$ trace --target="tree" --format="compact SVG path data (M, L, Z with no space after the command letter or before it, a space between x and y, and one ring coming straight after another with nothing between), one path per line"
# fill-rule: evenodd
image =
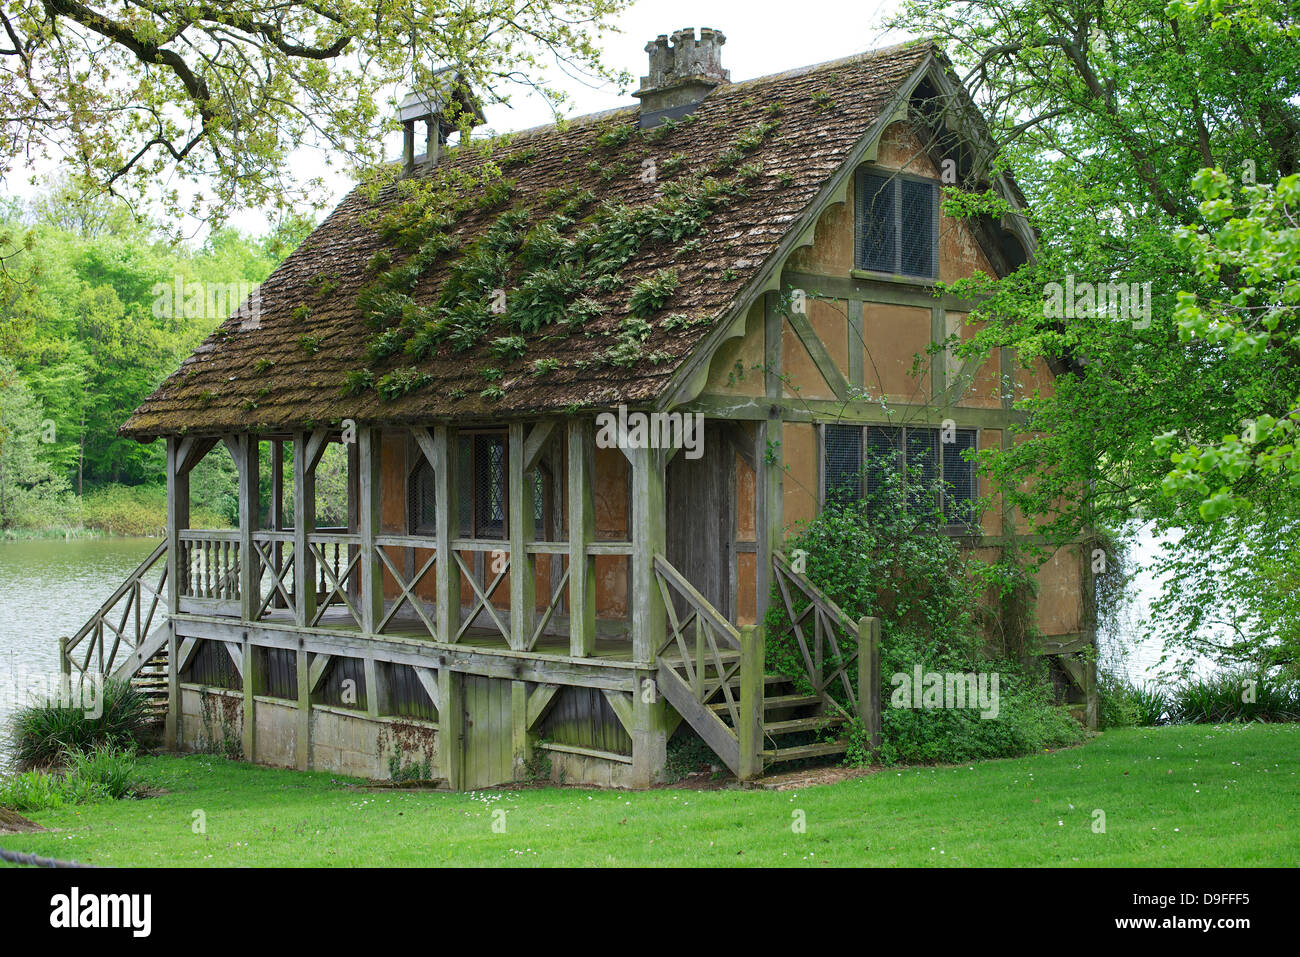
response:
M52 437L53 423L45 419L40 406L22 381L13 365L0 357L0 530L22 525L55 524L62 520L70 504L67 500L67 484L38 454L41 443Z
M73 168L82 181L125 196L142 197L153 188L169 214L188 212L219 221L224 209L243 207L301 208L321 196L317 180L298 182L287 165L288 153L302 145L319 145L367 169L383 159L381 131L393 124L393 108L383 104L413 88L427 88L434 68L451 65L485 102L505 102L512 87L528 86L558 105L563 95L538 76L549 63L570 74L609 79L593 40L628 0L374 0L360 3L349 0L237 0L219 3L172 0L120 4L99 0L0 0L0 176L32 155L55 157ZM191 197L172 184L174 173L197 191Z
M1284 419L1300 397L1300 351L1282 340L1256 353L1215 337L1193 334L1193 303L1221 316L1223 304L1278 302L1282 286L1250 290L1250 269L1204 267L1231 237L1213 220L1209 252L1200 239L1208 211L1193 184L1206 181L1202 169L1217 167L1237 182L1284 183L1300 169L1300 11L1278 0L1206 1L910 0L890 25L919 25L946 46L1002 148L995 162L1012 170L1024 192L1041 242L1036 260L1000 282L979 278L956 284L953 291L988 296L972 316L983 329L960 355L1009 345L1025 361L1044 356L1060 363L1053 390L1020 403L1032 420L1009 452L982 454L982 462L1014 506L1055 542L1091 529L1117 530L1134 520L1153 520L1158 528L1187 530L1189 542L1232 536L1219 551L1172 555L1166 568L1204 575L1261 568L1267 533L1247 518L1216 530L1207 524L1222 512L1200 507L1223 486L1171 480L1171 453L1207 448L1266 415ZM1228 478L1232 494L1259 510L1300 515L1300 494L1283 470L1254 469ZM1261 211L1243 228L1279 234L1272 255L1294 255L1294 234L1282 217ZM1213 616L1211 592L1187 588L1173 592L1183 615ZM1058 310L1049 292L1058 286L1088 294ZM1097 300L1098 289L1123 289L1129 301ZM1248 634L1257 649L1275 639L1277 629ZM1177 437L1177 445L1152 442L1161 435ZM990 173L976 166L972 178Z

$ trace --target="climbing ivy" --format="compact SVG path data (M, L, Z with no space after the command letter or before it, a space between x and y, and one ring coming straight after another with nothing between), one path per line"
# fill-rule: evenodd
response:
M517 153L496 164L487 158L472 171L448 167L429 179L398 181L399 198L369 220L382 239L395 249L377 251L366 266L370 280L357 295L357 311L373 332L365 352L368 363L380 363L404 357L412 363L427 359L444 345L458 354L487 342L492 355L506 363L525 358L526 335L562 323L565 335L577 332L607 309L599 299L626 286L620 270L646 246L665 245L693 248L709 216L732 199L745 195L762 168L741 162L776 130L776 119L754 124L700 173L678 176L685 157L674 152L660 170L674 180L663 182L658 199L641 205L599 200L591 190L571 185L544 191L535 205L511 204L516 182L500 174L500 167L518 166ZM642 346L652 331L645 319L669 303L679 283L675 271L661 270L635 284L629 294L628 313L612 346L591 361L627 367L643 359L660 362L666 355L642 356ZM355 396L373 388L385 399L394 399L426 384L411 365L378 378L369 368L347 373L343 391ZM620 149L636 136L653 143L698 120L692 116L651 130L640 130L633 122L610 126L597 134L587 151ZM458 221L474 209L500 210L479 236L462 245L452 233ZM435 263L454 256L436 298L416 300L415 287ZM592 160L601 175L632 175L618 164ZM537 376L551 372L555 365L540 359L532 368ZM487 399L503 398L503 388L494 386L480 393Z

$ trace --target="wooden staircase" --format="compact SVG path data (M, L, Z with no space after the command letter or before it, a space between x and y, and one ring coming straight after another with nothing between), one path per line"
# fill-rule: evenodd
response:
M129 678L130 684L144 695L148 702L149 712L154 723L162 723L166 718L168 699L168 654L166 640L160 650L150 658Z
M852 719L860 719L873 747L879 740L878 619L865 618L856 624L780 555L773 555L773 571L788 617L787 632L798 646L806 671L800 675L766 674L765 636L758 626L735 627L661 555L656 555L655 568L668 621L668 638L658 650L658 687L663 696L740 779L750 779L776 764L844 755L850 745L842 730ZM856 669L856 683L850 680L850 669Z
M826 701L821 696L800 694L794 676L767 674L763 680L762 725L760 754L764 769L776 764L843 755L847 751L848 741L839 733L847 718L828 709ZM726 696L720 684L703 704L728 730L739 737ZM740 700L740 678L738 670L733 670L726 680L733 700ZM661 659L661 668L671 668L684 680L682 660ZM716 667L707 663L704 670L706 680L716 680ZM738 655L723 656L724 668L738 659Z
M171 627L163 609L167 573L166 560L167 546L165 542L159 545L71 638L60 640L60 668L69 679L89 677L128 681L146 696L153 719L160 721L166 716L168 697L168 642Z

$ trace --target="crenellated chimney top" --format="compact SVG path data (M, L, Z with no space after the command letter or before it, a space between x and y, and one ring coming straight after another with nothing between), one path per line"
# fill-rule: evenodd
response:
M671 47L668 35L660 35L644 47L649 56L649 75L641 78L641 88L633 94L641 100L640 127L654 127L666 119L675 119L692 112L713 89L729 80L729 71L722 69L720 49L726 39L721 31L706 27L700 29L697 40L694 28L679 29L672 34Z

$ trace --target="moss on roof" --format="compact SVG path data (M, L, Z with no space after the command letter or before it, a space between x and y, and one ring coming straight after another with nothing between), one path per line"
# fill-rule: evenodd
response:
M392 423L534 414L652 401L748 284L903 83L933 47L915 43L715 89L688 118L659 128L640 131L634 106L447 151L437 167L379 189L358 186L262 285L259 313L227 319L129 418L120 433L141 438L180 432L284 430L345 418ZM654 161L655 178L644 176L646 161Z

